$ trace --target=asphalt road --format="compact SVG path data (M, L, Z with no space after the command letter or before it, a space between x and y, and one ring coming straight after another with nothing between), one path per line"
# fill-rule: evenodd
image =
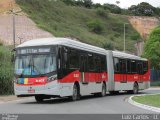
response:
M67 99L57 99L47 100L43 103L38 103L33 99L35 98L29 98L23 99L19 101L15 101L3 103L0 104L0 113L4 113L21 114L132 114L142 114L155 113L150 111L139 108L128 103L127 100L132 94L121 93L117 95L111 95L107 94L107 96L102 98L100 97L88 96L82 97L82 99L78 101L74 102L71 101ZM148 89L150 90L141 91L140 94L145 94L160 93L160 89Z

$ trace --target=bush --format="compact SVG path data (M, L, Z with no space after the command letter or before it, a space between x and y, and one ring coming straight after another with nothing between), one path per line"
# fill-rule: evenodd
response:
M3 43L0 38L0 46L4 45L3 44Z
M109 11L107 10L101 9L103 8L99 8L97 9L97 13L99 16L106 17L107 19Z
M10 50L3 46L0 46L0 95L12 94L13 92L13 81L12 83L13 79L13 66L11 62L11 54Z
M93 21L89 21L87 24L87 25L91 31L95 33L100 34L102 33L104 28L103 27L103 23L98 20L91 20Z
M116 32L115 31L114 37L118 38L119 36L120 38L121 34Z
M114 50L114 46L111 42L107 42L103 44L103 48L107 50Z
M133 40L139 40L141 38L139 33L135 33L133 34L129 37Z
M111 41L114 41L115 40L114 36L111 36L109 37Z

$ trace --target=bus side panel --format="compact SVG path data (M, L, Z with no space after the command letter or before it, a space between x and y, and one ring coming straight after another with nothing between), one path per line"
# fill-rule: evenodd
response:
M77 69L76 71L74 71L70 73L61 79L57 81L59 81L59 83L73 83L77 81L78 82L80 82L80 73Z

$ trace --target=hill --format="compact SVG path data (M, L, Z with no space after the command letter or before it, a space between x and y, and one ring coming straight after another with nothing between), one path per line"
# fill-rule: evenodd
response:
M54 36L59 37L66 37L75 38L83 42L98 46L103 47L107 49L112 49L123 50L123 39L124 23L129 23L127 16L117 15L111 14L107 12L109 11L102 11L95 9L88 9L83 7L73 6L69 6L60 1L52 0L16 0L16 2L21 8L25 13L27 13L30 18L35 22L37 26L53 34ZM127 25L126 26L126 42L127 50L135 53L135 49L134 44L135 44L138 38L139 41L139 34L134 30L130 24L129 24ZM99 33L95 31L94 32L94 28L101 32Z

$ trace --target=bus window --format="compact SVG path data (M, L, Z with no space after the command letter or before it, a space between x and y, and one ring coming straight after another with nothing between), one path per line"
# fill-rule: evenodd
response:
M126 74L127 68L127 64L125 59L121 59L119 60L120 64L120 73L122 74Z
M68 64L69 68L70 69L79 69L79 55L77 51L78 50L71 49L69 53L69 59L68 57L69 61L69 66Z
M94 58L93 54L88 54L88 59L89 71L95 71L95 69Z
M119 59L118 58L114 58L114 69L115 73L119 73L120 71L120 66Z
M145 61L143 63L143 74L145 74L148 70L148 63L149 62Z
M131 60L127 60L127 73L131 73Z
M101 59L101 70L102 72L107 71L107 65L106 62L107 64L106 57L107 56L102 56Z
M137 73L137 67L136 62L137 61L133 60L131 62L131 72L133 73Z
M101 72L101 60L99 56L95 56L95 66L96 72Z
M88 67L87 54L81 53L80 56L80 72L87 72L88 71Z
M138 74L142 75L143 73L143 66L142 61L137 61L137 70Z

